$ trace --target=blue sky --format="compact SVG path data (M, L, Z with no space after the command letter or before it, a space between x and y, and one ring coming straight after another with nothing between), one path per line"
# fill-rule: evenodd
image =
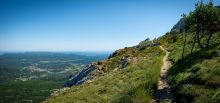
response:
M0 51L110 51L129 46L133 46L137 44L148 37L152 39L163 35L170 30L175 23L180 19L182 13L187 13L191 10L193 10L195 4L198 0L147 0L0 0ZM220 5L220 0L214 0L215 4Z

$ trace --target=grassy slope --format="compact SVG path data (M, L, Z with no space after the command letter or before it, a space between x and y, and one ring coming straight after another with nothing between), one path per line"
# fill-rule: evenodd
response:
M167 47L170 48L171 52L169 58L173 62L173 66L171 68L169 72L169 79L171 83L172 89L174 92L176 101L178 102L187 103L191 102L202 103L219 103L220 101L220 43L220 33L216 33L212 39L212 47L206 50L200 50L197 45L192 55L190 55L190 49L192 45L193 39L193 33L188 33L187 36L186 49L184 54L184 58L181 58L182 52L182 47L183 42L181 34L177 34L173 35L169 34L160 38L159 41ZM166 41L171 41L169 42Z
M152 95L155 88L156 88L157 82L159 78L160 70L162 62L162 57L164 56L164 52L158 47L151 47L138 52L137 54L141 57L147 57L145 58L139 59L137 63L135 64L129 65L128 67L116 71L109 71L92 82L83 84L79 86L73 87L71 89L59 94L58 96L53 97L49 98L46 102L52 103L57 102L66 102L64 103L72 102L81 103L88 102L92 103L103 102L122 103L137 102L143 103L144 102L150 102L151 100L151 95ZM129 49L122 49L123 53L119 54L118 56L114 57L108 61L106 65L109 63L110 65L114 64L117 65L118 59L124 55L129 55L133 53L136 53L134 52L130 52L131 48ZM113 66L112 70L115 68ZM111 61L114 60L115 62Z

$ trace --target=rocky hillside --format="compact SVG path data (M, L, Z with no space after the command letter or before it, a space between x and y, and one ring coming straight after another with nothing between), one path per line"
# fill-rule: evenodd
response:
M89 80L92 80L99 77L108 72L116 70L125 68L129 65L137 63L137 61L145 58L141 52L145 49L151 47L157 46L160 44L155 42L148 40L150 39L146 39L138 44L137 46L131 47L127 47L123 49L120 49L112 53L108 58L108 60L98 61L100 62L95 62L91 63L76 76L74 77L72 77L72 79L66 83L65 84L66 87L69 87L81 84Z
M137 101L144 102L150 102L153 94L156 89L160 73L160 69L162 64L162 59L165 53L158 47L159 43L154 42L147 39L136 46L131 47L127 47L123 49L118 50L111 54L107 60L96 62L90 64L75 77L64 85L67 86L72 86L71 88L61 92L57 93L46 101L51 103L58 102L69 102L73 101L78 103L79 102L88 102L92 103L103 102L113 102L111 103L120 102L133 102Z

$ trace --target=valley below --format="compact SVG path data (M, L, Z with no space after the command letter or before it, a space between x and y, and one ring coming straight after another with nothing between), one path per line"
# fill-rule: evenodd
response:
M88 64L91 62L97 61L101 59L105 59L108 55L107 53L94 54L90 53L86 53L82 54L78 53L60 53L40 52L29 52L25 53L5 53L0 56L0 90L1 94L0 99L0 103L28 103L32 102L34 103L41 102L44 100L54 92L60 90L58 89L63 88L64 83L68 81L68 79L72 78Z

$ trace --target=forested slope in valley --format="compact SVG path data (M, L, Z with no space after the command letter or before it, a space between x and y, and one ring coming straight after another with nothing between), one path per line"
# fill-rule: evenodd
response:
M12 102L21 103L28 103L32 102L36 103L45 100L52 93L57 89L62 88L64 84L68 79L73 77L87 65L88 63L103 59L107 57L108 53L63 53L41 52L25 52L23 53L3 53L0 57L0 93L0 103L14 103Z

